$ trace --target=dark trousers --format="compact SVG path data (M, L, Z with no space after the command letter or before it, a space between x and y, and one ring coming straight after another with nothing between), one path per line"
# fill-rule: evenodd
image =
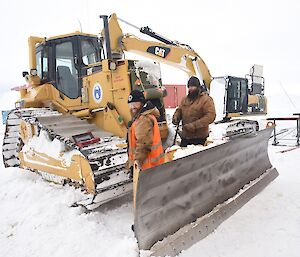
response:
M204 144L206 140L206 138L202 138L188 139L182 138L180 145L182 147L186 147L188 145L200 145L198 144L204 145Z

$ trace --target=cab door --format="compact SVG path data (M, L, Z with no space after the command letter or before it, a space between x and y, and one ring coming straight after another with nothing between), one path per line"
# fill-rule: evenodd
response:
M54 85L58 91L58 97L56 97L56 101L65 108L69 110L75 110L81 108L81 87L82 83L80 73L80 68L78 65L78 41L77 37L66 37L68 38L54 40L52 43L54 55L54 68L55 83Z

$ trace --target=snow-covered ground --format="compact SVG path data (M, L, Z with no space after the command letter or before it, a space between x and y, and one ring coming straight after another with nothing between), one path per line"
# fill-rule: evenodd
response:
M23 256L54 257L99 256L103 257L138 256L137 242L131 229L133 222L133 207L131 202L109 208L103 208L87 214L80 208L69 207L72 203L81 198L81 192L70 187L64 187L46 182L39 176L33 173L16 168L4 169L1 159L0 164L0 257L18 257ZM189 249L180 254L181 257L204 256L241 257L263 257L267 256L278 257L300 257L299 247L300 243L300 168L299 149L280 154L281 148L269 145L269 153L272 164L278 169L280 176L274 181L262 192L254 198L235 214L217 228L215 232ZM4 126L0 126L0 136L2 139Z
M137 256L137 247L133 232L131 230L132 218L132 203L128 203L114 209L108 210L101 210L86 214L82 208L69 207L75 202L82 198L82 192L68 186L65 187L44 181L39 175L16 168L4 169L1 158L0 171L0 257L17 256L58 256L66 256ZM1 126L1 139L3 135L3 126Z

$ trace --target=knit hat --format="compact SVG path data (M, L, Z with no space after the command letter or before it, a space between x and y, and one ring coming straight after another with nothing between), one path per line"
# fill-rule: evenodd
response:
M198 78L194 76L191 76L188 81L187 86L190 87L192 86L200 88L200 82Z
M128 98L128 103L139 102L145 103L143 102L145 102L145 98L143 92L139 91L141 90L133 89L135 90L132 90Z

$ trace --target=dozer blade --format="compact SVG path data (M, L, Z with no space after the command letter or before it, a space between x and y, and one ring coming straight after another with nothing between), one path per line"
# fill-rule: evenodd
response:
M233 138L228 142L165 164L138 173L135 198L135 232L140 250L152 250L152 256L174 256L194 243L206 236L216 228L220 223L231 215L251 198L259 192L277 176L278 172L272 166L269 160L267 149L272 127L250 135Z

